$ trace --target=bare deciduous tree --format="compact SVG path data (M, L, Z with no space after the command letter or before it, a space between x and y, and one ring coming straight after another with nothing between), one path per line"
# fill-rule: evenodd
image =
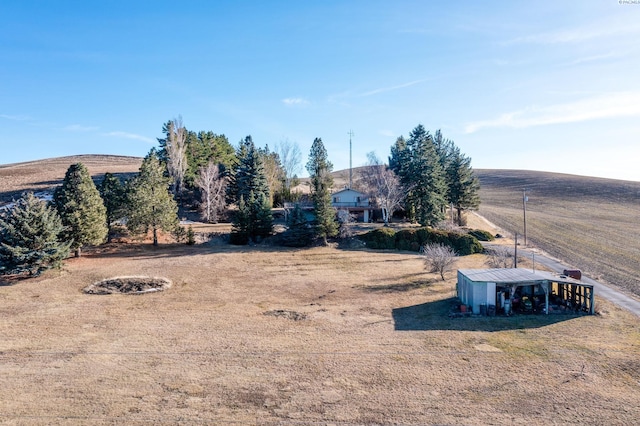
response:
M490 268L511 268L513 265L513 255L510 249L506 247L496 247L487 250L488 258L486 262Z
M278 153L270 151L268 145L263 149L259 149L262 159L264 172L269 188L270 199L269 200L271 205L273 205L276 193L279 188L284 176L284 173Z
M374 152L367 153L367 160L366 167L362 170L361 175L362 182L369 196L375 199L382 212L384 223L388 224L393 214L401 205L407 191L402 186L399 179L394 172L381 162Z
M424 257L425 265L429 272L435 272L439 273L443 281L445 280L444 274L453 268L456 262L458 257L454 250L450 247L439 244L429 244L422 247L421 252Z
M337 209L337 217L339 225L338 233L340 238L343 239L351 238L353 235L353 231L350 225L355 222L355 218L350 213L347 209Z
M183 124L181 115L179 117L169 122L167 131L168 131L166 143L167 161L167 169L169 174L173 180L174 195L179 196L182 192L184 188L184 177L187 169L186 146L186 130Z
M295 176L297 176L302 170L302 165L301 161L302 157L302 153L298 144L287 139L286 139L278 143L277 142L275 149L280 158L280 162L284 172L285 189L290 192L291 188L291 184Z
M219 213L225 208L225 195L227 183L227 179L219 173L219 166L215 161L211 161L205 166L200 168L195 183L201 191L201 197L200 208L203 220L209 223L218 223Z

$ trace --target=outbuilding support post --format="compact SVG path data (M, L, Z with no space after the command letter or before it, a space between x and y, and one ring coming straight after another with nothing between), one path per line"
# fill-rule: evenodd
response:
M549 313L549 285L551 284L547 281L542 287L544 292L545 292L545 314L548 315Z

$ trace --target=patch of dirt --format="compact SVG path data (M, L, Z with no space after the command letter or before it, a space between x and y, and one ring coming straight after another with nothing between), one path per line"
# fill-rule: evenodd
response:
M307 318L306 314L294 311L286 310L272 310L263 313L265 314L263 315L280 317L288 319L295 321L299 321L303 320Z
M118 277L96 282L86 287L82 290L88 294L95 294L99 295L112 294L141 294L162 291L170 287L171 282L165 278L149 277Z

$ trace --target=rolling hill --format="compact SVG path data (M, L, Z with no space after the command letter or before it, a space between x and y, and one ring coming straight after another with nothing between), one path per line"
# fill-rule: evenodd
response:
M523 207L523 189L527 190L528 201L526 205L527 235L528 243L581 269L591 276L640 295L640 239L640 182L625 181L543 172L516 170L475 170L481 182L480 196L482 201L479 213L509 233L518 233L522 242L524 216Z
M123 175L127 176L137 172L142 162L142 158L110 155L78 155L3 165L0 165L0 205L10 202L14 198L18 198L23 191L49 191L61 184L69 165L79 162L83 163L94 177L98 177L108 172L118 175Z

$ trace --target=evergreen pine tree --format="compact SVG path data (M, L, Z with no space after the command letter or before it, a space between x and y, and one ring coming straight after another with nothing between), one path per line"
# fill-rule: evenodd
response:
M47 269L60 266L63 260L68 256L72 241L63 242L61 238L64 228L61 220L54 208L48 206L46 202L37 198L31 193L27 193L18 201L14 207L0 215L0 274L18 274L27 272L31 275L37 275Z
M424 226L432 226L444 219L444 208L446 204L446 183L444 179L444 172L432 136L426 131L422 125L418 125L410 134L405 149L401 151L396 162L402 184L409 189L406 200L407 210L410 217Z
M446 173L448 186L447 197L449 201L456 210L456 220L459 225L463 225L462 211L477 209L480 204L479 190L480 188L479 180L475 175L471 166L471 159L463 154L456 145L451 151L450 160L447 166Z
M233 221L234 229L236 229L234 240L241 244L247 234L246 242L261 237L266 237L271 233L273 220L271 215L270 192L264 169L262 157L256 148L250 136L247 136L241 143L237 151L238 162L233 169L231 180L228 189L228 199L233 202L238 202L238 211ZM243 201L244 206L241 210L239 200Z
M169 190L170 180L165 174L166 169L160 161L155 150L151 150L143 161L138 174L132 181L127 192L127 205L128 209L127 220L127 227L134 233L146 233L151 229L153 233L153 245L158 246L158 239L157 230L163 230L168 233L178 226L177 205Z
M247 204L245 201L244 196L240 196L238 203L238 208L234 216L230 238L231 244L242 245L247 245L250 239L251 227L250 212ZM253 198L253 193L251 193L249 197Z
M296 204L287 221L288 226L288 230L283 233L283 245L291 247L304 247L310 245L313 239L313 232L309 225L304 212L298 204Z
M125 188L121 181L116 176L111 173L107 172L99 187L99 191L106 209L106 221L109 230L107 240L109 243L111 240L111 234L112 228L115 222L123 218L126 214L126 199Z
M394 144L391 149L391 154L389 158L389 167L396 175L401 176L406 167L409 163L409 152L407 148L407 144L403 136L399 136Z
M75 251L77 257L81 256L81 247L88 245L96 245L102 243L107 236L108 231L107 226L106 209L99 193L86 167L81 162L70 166L67 171L61 187L57 188L53 196L53 201L65 227L64 239L72 242L71 248Z
M333 184L333 179L330 174L333 168L332 163L328 161L328 155L321 138L315 138L311 148L306 168L309 173L311 181L311 194L314 205L316 236L322 238L324 244L327 245L327 238L337 235L338 229L338 224L336 220L336 213L331 202L331 195L330 190Z
M264 238L269 236L273 230L273 218L271 210L271 203L262 192L257 198L253 206L256 212L252 212L252 216L255 217L253 234L258 237Z
M195 245L196 243L195 233L192 227L193 226L189 226L187 231L186 234L186 244L189 245Z

